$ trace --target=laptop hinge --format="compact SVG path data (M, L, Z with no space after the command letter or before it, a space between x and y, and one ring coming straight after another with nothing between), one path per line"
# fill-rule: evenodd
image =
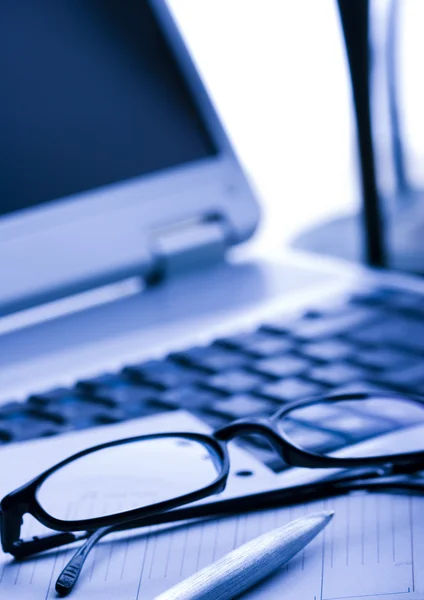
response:
M148 280L153 281L184 272L196 267L203 266L223 260L227 249L231 244L231 232L229 224L223 218L214 216L198 220L194 219L189 219L165 228L155 230L150 236L150 247L154 257L153 268L149 275Z

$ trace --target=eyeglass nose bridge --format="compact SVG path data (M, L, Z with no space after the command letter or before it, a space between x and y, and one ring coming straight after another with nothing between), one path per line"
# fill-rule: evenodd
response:
M228 442L237 437L251 434L258 435L265 438L284 460L288 459L289 448L287 443L281 436L272 419L254 418L243 418L235 421L218 429L213 433L213 437L221 441Z

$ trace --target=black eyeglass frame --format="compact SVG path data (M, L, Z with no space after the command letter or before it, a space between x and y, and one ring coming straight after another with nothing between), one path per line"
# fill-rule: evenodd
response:
M170 432L145 435L115 440L97 445L78 452L48 469L31 481L4 497L0 503L0 519L1 541L3 550L18 558L75 541L75 536L66 537L66 532L86 531L90 532L105 527L125 525L141 521L155 514L165 512L223 491L229 474L230 463L227 445L234 437L252 434L264 436L288 466L312 468L337 468L346 469L379 465L418 464L424 462L424 451L355 458L341 458L322 455L306 450L295 444L286 433L278 427L278 422L295 410L323 402L329 403L343 401L368 400L378 398L392 399L417 403L424 407L423 401L416 397L388 393L384 394L351 393L316 397L290 403L268 418L249 418L239 419L209 434L185 432ZM45 480L53 473L73 461L95 452L119 445L155 439L176 437L200 443L219 461L218 475L211 483L195 491L167 500L136 509L101 517L81 520L62 520L51 516L42 507L37 499L37 491ZM24 514L30 514L46 527L61 533L27 541L20 539L21 529ZM23 546L32 544L34 549L30 552L25 552Z

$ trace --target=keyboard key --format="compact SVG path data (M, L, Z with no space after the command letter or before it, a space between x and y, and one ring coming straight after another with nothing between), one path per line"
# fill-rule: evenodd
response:
M269 416L275 413L278 408L272 403L263 399L246 395L239 395L226 399L216 400L210 407L210 410L229 417L229 418L236 419L245 417L262 416Z
M244 355L231 350L222 348L217 346L199 347L192 348L186 351L172 354L170 358L175 361L186 365L192 365L196 367L212 373L223 372L243 367L250 363L250 359Z
M413 291L396 288L391 288L386 287L377 289L372 292L366 291L353 294L350 300L353 304L372 305L377 306L384 310L397 312L402 311L420 314L423 314L424 306L424 294Z
M252 444L247 440L244 437L242 441L237 444L239 445L250 453L269 468L275 473L280 473L285 470L289 468L275 450L271 449L269 445L266 447Z
M121 380L120 384L113 386L100 386L93 389L89 399L95 400L98 395L103 399L108 399L113 407L120 407L134 403L145 403L157 397L160 393L157 389L148 386L136 385Z
M383 309L396 312L402 311L420 314L423 314L424 304L424 295L413 291L407 291L396 288L381 288L371 295L366 292L359 294L354 294L351 300L353 303L378 305Z
M258 330L259 331L254 331L244 332L232 335L217 339L214 343L218 345L235 349L244 348L250 345L260 342L264 340L273 339L280 339L280 337L269 333Z
M398 399L390 399L389 397L376 401L368 400L364 400L360 402L355 402L355 411L369 415L379 419L389 420L400 426L407 426L424 422L424 408L414 403L408 402L402 405Z
M305 407L297 409L291 413L290 417L297 422L300 422L312 427L323 426L328 419L335 418L342 416L347 412L340 406L340 402L337 406L330 402L321 402L323 403L312 404Z
M362 348L357 350L353 359L355 363L374 369L381 370L385 370L399 369L408 366L423 364L421 360L403 351L390 348L378 347L373 348Z
M220 415L206 411L192 411L193 414L202 421L204 422L213 430L221 428L229 422L228 418L227 418L222 415Z
M247 443L251 446L267 449L272 449L270 442L262 435L258 434L246 434L236 439L236 443L239 439Z
M310 370L307 375L307 378L329 386L340 386L359 379L362 377L365 379L368 372L361 367L344 363L331 363L327 365L317 366Z
M294 323L299 319L298 315L283 315L282 317L273 319L272 322L268 322L263 324L259 327L259 331L262 331L283 336L287 336L288 339L291 339L292 328Z
M370 314L368 309L353 307L347 303L332 303L313 307L307 310L301 315L282 316L282 318L273 320L271 323L264 324L260 329L267 331L274 332L284 331L287 335L297 334L298 330L302 328L317 325L321 322L330 320L345 320L351 318L352 313L357 315L355 321L359 318L360 314Z
M216 375L209 378L205 381L205 385L220 392L231 395L234 394L241 394L250 392L259 387L266 379L258 374L250 373L246 371L239 370L235 370Z
M303 423L299 423L295 421L289 420L283 425L283 430L290 440L300 447L311 452L322 453L330 452L342 447L346 444L346 440L344 436L338 435L325 431L304 426Z
M287 352L293 348L293 342L286 338L261 331L251 333L241 334L222 339L217 342L221 345L238 349L255 357L266 357Z
M393 296L389 298L389 302L390 307L397 311L403 311L410 314L420 316L424 314L424 295L420 294L416 294L411 292L404 292L398 291L397 293L393 294Z
M281 353L290 351L293 347L293 343L286 339L272 338L265 339L259 340L255 343L245 347L243 350L245 352L259 358L264 357L273 356Z
M83 392L93 392L98 389L107 387L112 388L118 387L122 385L128 381L119 374L113 373L104 373L100 375L89 379L85 379L77 382L76 387Z
M327 305L311 309L307 311L301 316L285 316L280 319L276 319L269 323L264 324L261 329L268 332L284 334L290 337L292 336L314 340L317 338L331 337L347 331L361 323L374 319L377 313L373 309L369 309L365 307L357 307L347 303L341 303L336 305Z
M375 378L378 383L392 387L397 388L419 394L424 394L424 359L423 359L410 366L403 369L395 370L390 370L386 372L380 373Z
M421 320L414 320L410 318L401 318L393 316L393 318L388 318L383 321L361 328L349 333L348 338L354 342L362 344L367 344L371 346L391 346L413 352L424 353L424 322Z
M187 387L167 391L163 393L154 400L154 403L174 409L196 410L209 409L221 396L213 393L207 390L193 387Z
M205 376L204 374L198 371L186 368L165 359L166 360L156 360L126 367L123 372L127 376L137 382L145 382L155 386L161 389L167 389L194 383Z
M69 394L69 388L54 388L54 389L41 393L34 394L28 397L28 401L29 405L42 406L48 406L53 403L54 404L60 401L61 398Z
M374 306L384 307L389 302L391 297L397 292L397 288L393 288L385 287L381 286L376 288L371 287L367 289L356 291L352 293L348 301L353 304L357 304L369 306L369 305Z
M303 398L314 397L323 393L325 388L315 383L293 378L288 378L274 383L270 383L261 387L257 393L270 398L278 402L289 402Z
M299 350L302 355L318 361L328 362L336 360L344 360L353 356L357 351L356 347L347 342L335 339L333 340L326 340L302 345Z
M45 392L33 395L29 397L28 404L47 407L53 406L64 401L64 399L71 397L75 398L82 402L86 401L112 408L114 407L114 402L110 399L99 396L95 398L90 396L83 391L76 388L75 389L61 388L55 388L55 389Z
M393 427L389 421L369 417L365 414L353 413L351 414L346 414L340 417L331 418L326 420L324 427L334 433L349 437L353 441L357 441L365 439L369 437L389 432Z
M121 380L121 383L114 386L105 387L99 387L93 390L92 395L93 402L96 398L96 394L108 399L113 407L119 410L121 414L127 418L132 418L152 415L159 412L159 408L154 402L159 396L161 392L151 387L132 385L128 382L126 383Z
M45 412L49 415L61 421L63 425L68 427L71 430L76 430L93 427L97 425L100 425L116 423L124 420L124 416L115 412L101 412L87 406L83 406L75 404L57 407Z
M102 403L99 404L94 398L90 398L79 394L74 390L58 390L42 396L35 396L31 398L34 404L39 407L40 413L46 417L72 429L79 429L93 426L97 424L113 423L123 419L123 415L114 409L106 406Z
M32 410L29 406L21 403L14 402L0 406L0 439L3 441L21 441L55 435L62 432L63 428L58 424L56 420Z
M350 295L349 299L349 303L354 305L378 307L385 301L379 295L367 290L368 291L356 291Z
M295 325L293 329L294 335L298 338L306 340L316 340L322 338L327 338L339 335L344 334L355 328L366 323L373 323L376 319L376 313L373 311L356 309L343 312L338 315L334 315L328 314L320 318L308 319L302 321Z
M305 359L291 355L283 355L257 361L252 365L252 369L267 376L279 378L300 375L306 372L311 363Z

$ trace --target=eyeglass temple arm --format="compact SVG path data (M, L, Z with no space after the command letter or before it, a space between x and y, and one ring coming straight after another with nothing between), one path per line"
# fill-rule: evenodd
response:
M21 560L35 554L66 545L78 541L84 540L91 535L92 532L85 532L81 534L77 534L69 532L64 532L62 533L53 534L42 536L35 536L30 539L20 539L14 542L7 550L12 556L18 560Z
M85 561L92 548L103 536L116 529L116 527L110 526L101 528L91 534L85 542L75 553L60 574L56 582L55 588L57 593L61 596L66 596L71 592L78 579Z
M334 485L334 495L347 493L353 491L390 491L392 494L397 492L402 493L409 492L413 493L424 494L424 481L422 480L416 479L408 475L403 476L395 475L394 476L370 478L365 478L356 480L352 480L344 482L340 482Z

